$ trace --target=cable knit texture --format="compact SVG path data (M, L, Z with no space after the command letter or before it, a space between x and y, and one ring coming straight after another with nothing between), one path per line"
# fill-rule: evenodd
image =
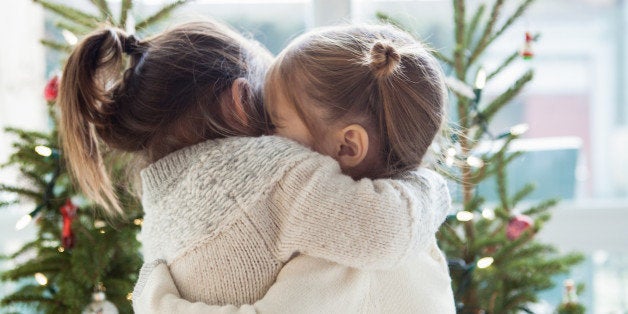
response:
M162 159L142 170L144 221L141 237L146 261L165 259L182 298L217 305L230 304L234 305L249 304L263 297L285 263L299 254L365 270L386 270L406 262L412 253L428 247L449 208L450 199L443 178L428 170L419 170L396 180L354 180L342 174L337 162L286 139L269 136L258 138L231 138L209 141L185 148ZM142 291L143 280L135 290Z

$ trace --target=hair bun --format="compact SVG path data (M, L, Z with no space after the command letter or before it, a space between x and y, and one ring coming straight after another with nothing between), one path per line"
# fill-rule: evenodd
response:
M370 51L371 56L370 61L370 66L373 71L374 75L378 78L382 78L387 76L393 73L397 67L399 63L401 58L399 54L396 50L390 43L384 42L376 42L373 46Z

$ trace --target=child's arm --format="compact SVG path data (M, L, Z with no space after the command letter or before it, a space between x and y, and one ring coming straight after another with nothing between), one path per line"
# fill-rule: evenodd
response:
M425 247L444 219L450 206L450 199L444 179L433 171L425 169L409 173L406 179L355 180L343 174L338 164L330 158L319 156L319 158L309 158L290 169L279 182L271 195L273 219L278 228L276 248L279 259L286 261L296 252L325 259L345 265L365 269L389 268L404 260L412 249Z
M168 267L164 261L158 261L143 265L138 282L133 293L133 308L135 313L188 313L192 314L201 313L242 314L263 313L345 313L354 312L361 307L365 290L368 286L364 281L365 277L359 276L347 276L352 270L346 267L335 264L323 262L308 257L296 264L288 263L280 273L276 282L272 285L263 298L254 303L239 306L229 305L211 305L200 302L190 302L181 297L175 285Z
M239 313L246 314L260 312L250 305L244 305L239 308L231 305L221 306L214 306L199 302L191 302L181 298L167 265L164 261L159 260L152 263L146 264L141 269L138 282L133 292L133 307L134 313L140 314L145 313L163 314L178 313L186 313L190 314L203 313Z

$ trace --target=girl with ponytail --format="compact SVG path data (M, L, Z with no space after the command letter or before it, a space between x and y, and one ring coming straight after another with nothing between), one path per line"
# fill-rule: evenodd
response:
M443 75L437 61L424 46L410 35L391 26L375 26L363 25L322 28L303 35L292 42L275 60L268 73L264 90L265 103L276 134L292 138L304 145L336 159L344 171L355 179L374 178L396 178L398 183L413 173L428 173L420 164L445 119L446 91ZM137 304L159 313L456 313L447 263L432 233L414 246L408 258L384 270L348 267L335 261L318 258L304 251L284 266L276 281L263 298L250 305L232 304L225 307L192 302L172 279L169 270L174 274L175 270L159 263L142 274L141 279L149 282L151 287L138 296ZM442 179L433 179L438 185L421 184L415 195L424 208L446 211L449 207L448 190ZM415 220L421 230L437 228L444 219L441 215L437 220ZM372 223L354 228L374 228Z

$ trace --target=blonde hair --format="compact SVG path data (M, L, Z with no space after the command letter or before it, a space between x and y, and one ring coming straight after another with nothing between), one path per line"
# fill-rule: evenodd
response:
M133 153L147 163L153 162L179 149L210 139L232 136L259 136L267 130L261 95L261 89L266 71L272 59L270 54L258 44L241 36L224 25L209 21L182 24L147 40L139 40L119 29L102 29L87 36L72 52L65 67L60 87L59 97L61 136L63 151L74 179L85 194L110 213L121 213L122 211L108 172L103 161L102 147ZM250 82L242 92L243 109L246 116L245 122L232 106L231 86L239 78L245 78ZM124 54L129 55L129 65L123 66Z
M294 107L313 134L320 134L320 125L327 125L339 121L364 124L371 138L381 147L380 157L385 169L373 169L373 177L393 176L418 167L444 121L447 98L447 92L441 67L425 46L407 33L388 25L353 25L324 28L305 34L295 40L280 54L271 67L267 76L264 91L265 103L271 103L280 92ZM316 108L323 110L325 123L313 123L307 113Z

